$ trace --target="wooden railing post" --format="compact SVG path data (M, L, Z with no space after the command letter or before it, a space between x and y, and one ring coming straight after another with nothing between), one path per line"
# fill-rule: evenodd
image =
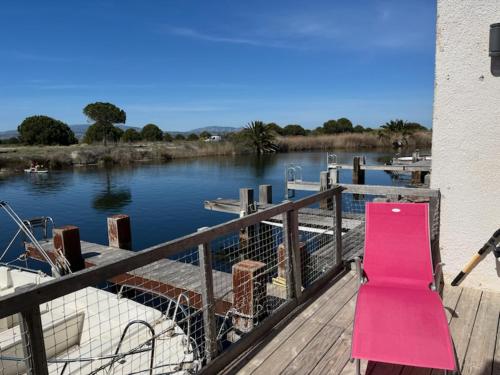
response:
M334 198L334 213L335 213L333 226L335 229L335 236L336 264L338 266L343 262L343 258L342 235L342 192L336 192Z
M283 214L283 239L287 256L286 269L286 273L287 299L300 298L302 291L302 284L301 259L299 239L298 228L298 210L290 210Z
M47 361L40 313L39 306L35 304L31 308L20 313L20 324L22 341L26 365L26 373L29 375L48 375Z
M274 247L273 226L267 224L259 223L259 240L258 251L256 260L262 261L266 263L266 268L272 267L276 262L276 255L273 251ZM266 206L264 205L272 204L272 185L259 185L259 205Z
M253 244L255 241L255 226L252 225L240 231L240 256L241 260L246 259L253 259L254 256L253 251ZM243 216L245 216L254 212L255 212L254 201L254 190L250 188L240 188L240 211Z
M326 190L330 187L329 180L329 172L327 171L323 171L321 172L320 173L320 191L324 191ZM332 202L327 199L320 201L320 208L323 209L328 209L329 205L330 207Z
M212 257L210 245L208 242L199 245L198 249L199 255L199 260L201 275L201 288L203 311L204 330L205 342L205 354L207 363L216 357L218 353L217 337L214 292L213 284ZM202 231L206 229L206 227L198 229L198 231Z

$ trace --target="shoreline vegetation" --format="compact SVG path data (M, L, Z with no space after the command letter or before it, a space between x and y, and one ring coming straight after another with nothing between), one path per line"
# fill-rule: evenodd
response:
M83 113L92 124L87 128L83 138L79 140L67 124L59 120L43 115L28 116L18 127L19 136L1 142L4 147L0 149L0 170L7 172L37 165L52 169L91 165L128 165L147 162L160 163L175 159L197 157L323 150L321 151L350 150L356 151L369 150L395 150L402 152L418 149L429 149L431 144L432 132L421 124L398 119L389 121L376 129L354 124L347 118L330 119L314 129L306 129L298 124L290 124L283 127L275 123L265 123L261 121L252 121L245 127L232 132L214 135L204 131L199 134L192 133L188 135L179 134L173 135L154 124L147 124L141 128L130 128L123 130L117 125L126 123L126 112L112 103L96 102L83 107Z
M19 145L5 145L0 147L0 169L13 171L27 168L33 161L51 169L59 169L73 167L95 165L129 165L145 163L163 163L174 159L250 154L254 153L252 147L238 141L229 139L216 142L206 142L202 140L190 141L185 140L159 141L150 142L140 141L132 143L122 142L105 146L101 144L76 144L67 146ZM384 151L394 150L394 143L400 139L398 134L386 137L381 137L374 131L364 133L344 133L328 135L288 136L279 136L275 137L276 152L323 151L333 151L337 150L350 151ZM431 131L420 131L414 133L409 137L403 150L429 149L431 145Z

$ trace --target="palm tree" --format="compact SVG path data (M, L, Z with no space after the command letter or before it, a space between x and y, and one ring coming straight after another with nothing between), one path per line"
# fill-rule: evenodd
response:
M408 139L414 132L414 126L410 123L406 121L399 119L395 119L397 120L392 120L388 122L381 126L381 129L389 135L395 133L400 135L401 139L396 142L394 142L406 146L408 145Z
M247 125L243 131L243 133L247 141L255 150L258 154L262 154L266 152L271 152L275 151L277 146L274 143L275 136L273 130L271 126L267 125L261 121L252 121Z

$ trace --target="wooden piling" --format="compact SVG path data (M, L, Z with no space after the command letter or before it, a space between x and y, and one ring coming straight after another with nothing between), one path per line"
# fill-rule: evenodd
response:
M364 161L364 157L356 156L353 158L353 162L352 183L355 184L365 184L365 170L361 169L361 164L362 166L365 162Z
M233 300L233 306L235 313L232 318L233 326L239 331L245 333L251 331L257 322L265 312L264 305L266 297L266 282L264 274L265 264L254 260L246 259L232 266Z
M84 260L82 256L79 228L68 224L67 226L59 227L53 229L53 241L54 249L62 253L69 262L71 271L74 272L81 270L85 268Z
M262 204L272 204L272 185L264 184L266 185L260 185L259 188L259 203Z
M339 181L339 173L337 168L336 167L334 168L329 168L328 170L330 186L338 183Z
M109 246L127 250L132 250L132 244L131 231L130 216L122 214L117 214L119 215L114 215L107 218L108 236Z

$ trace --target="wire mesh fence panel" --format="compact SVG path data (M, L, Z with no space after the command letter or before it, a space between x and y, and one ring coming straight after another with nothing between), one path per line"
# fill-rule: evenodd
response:
M283 250L283 231L279 216L244 228L240 231L215 239L211 245L214 268L214 287L216 304L221 304L225 297L232 303L219 316L217 324L217 340L219 350L223 350L239 337L250 331L286 301L287 289L285 278L288 256ZM225 273L228 277L217 277L216 272Z
M301 271L302 285L305 289L328 271L335 267L337 263L336 254L336 220L334 207L334 203L331 199L324 202L299 209L298 213L299 229L299 248L301 260Z

